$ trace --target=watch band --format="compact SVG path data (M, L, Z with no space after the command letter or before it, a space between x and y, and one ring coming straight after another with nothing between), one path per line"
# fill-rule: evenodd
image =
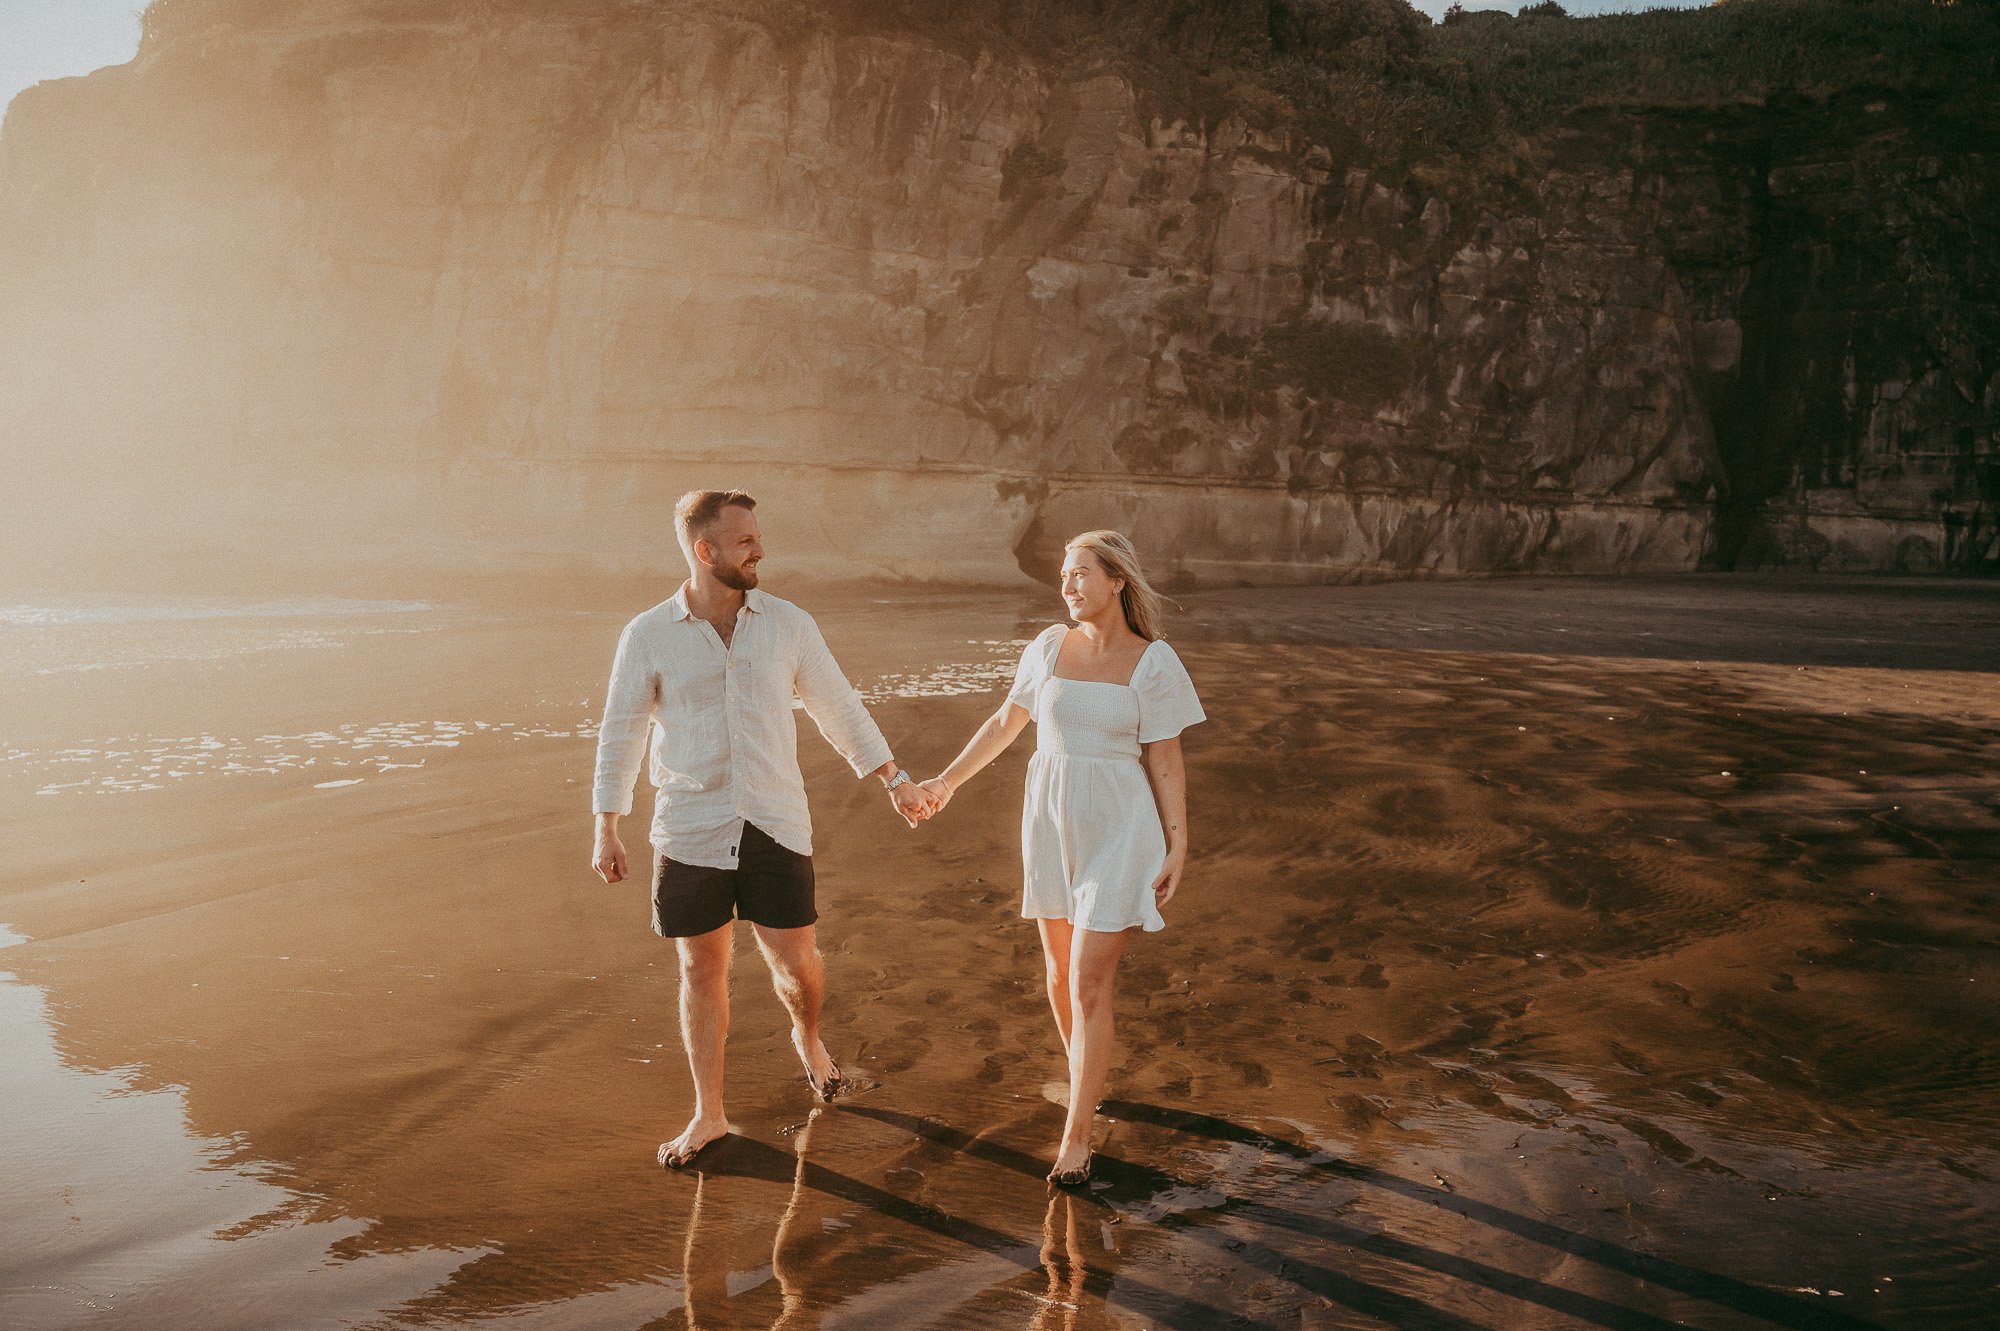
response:
M910 783L912 779L906 770L899 768L885 786L890 793L903 784Z

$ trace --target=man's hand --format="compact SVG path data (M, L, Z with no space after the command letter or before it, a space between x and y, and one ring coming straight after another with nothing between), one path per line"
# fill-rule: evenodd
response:
M628 875L628 864L627 855L613 823L601 821L597 827L593 856L593 868L606 884L614 884L623 881Z
M917 827L920 822L930 817L940 806L929 792L915 782L907 782L888 792L897 810L911 828Z

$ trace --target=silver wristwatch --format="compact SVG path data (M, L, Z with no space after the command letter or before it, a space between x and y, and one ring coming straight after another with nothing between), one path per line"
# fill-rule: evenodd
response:
M892 792L903 784L910 783L912 779L906 770L898 768L886 785L886 790Z

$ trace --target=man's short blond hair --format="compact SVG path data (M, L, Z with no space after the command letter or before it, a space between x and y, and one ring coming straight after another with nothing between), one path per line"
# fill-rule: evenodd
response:
M675 509L676 536L691 565L695 561L694 544L698 540L711 538L714 526L723 509L734 506L753 511L757 502L746 491L733 490L695 490L685 493L677 502Z

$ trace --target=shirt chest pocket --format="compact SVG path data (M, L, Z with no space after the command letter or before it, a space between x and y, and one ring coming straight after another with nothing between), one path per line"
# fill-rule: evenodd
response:
M790 707L794 694L794 683L789 665L772 652L756 652L732 657L729 667L729 686L733 700L739 705L762 711L784 711Z

